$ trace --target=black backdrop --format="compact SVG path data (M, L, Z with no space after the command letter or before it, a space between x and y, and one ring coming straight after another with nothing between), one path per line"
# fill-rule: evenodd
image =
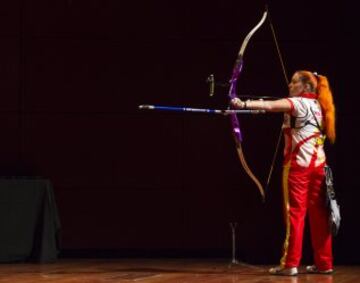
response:
M85 251L89 254L107 250L109 254L152 256L168 255L179 256L230 256L230 222L238 222L238 248L240 259L256 263L275 262L279 259L283 236L280 181L282 157L278 158L266 203L262 203L254 185L243 171L237 158L227 118L206 115L142 112L136 109L139 104L187 105L197 107L226 107L226 89L217 88L215 97L210 98L205 80L211 72L221 81L227 81L242 39L261 17L265 6L263 1L176 1L135 1L129 2L110 0L16 0L0 2L0 74L1 82L0 125L2 132L0 143L0 171L2 175L33 175L48 177L53 183L62 226L62 246L64 254ZM359 188L357 168L358 153L357 114L358 97L356 91L357 46L355 42L355 10L345 2L339 4L326 1L273 1L269 7L289 75L297 69L311 69L327 75L332 85L337 106L338 132L337 145L328 147L329 160L334 169L338 194L342 206L343 226L334 246L337 263L359 263L359 231L357 227ZM239 82L239 94L285 96L287 90L268 23L252 39L245 54L245 66ZM280 126L281 115L240 116L244 137L244 150L250 166L263 183L266 179ZM308 238L305 244L305 261L311 257Z

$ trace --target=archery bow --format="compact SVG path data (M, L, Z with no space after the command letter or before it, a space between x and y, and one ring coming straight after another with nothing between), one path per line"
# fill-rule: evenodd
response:
M288 85L289 81L283 58L281 53L274 28L268 11L268 7L266 7L265 11L261 19L257 25L251 30L245 38L242 44L235 63L233 70L232 77L230 81L230 85L229 96L230 100L231 100L237 97L236 92L236 83L242 69L243 63L243 56L247 45L250 39L253 35L261 26L265 22L266 18L268 18L273 38L276 46L276 50L279 57L280 62L286 85ZM238 155L243 166L245 170L257 186L264 201L265 198L265 191L259 180L255 176L250 169L245 159L241 145L242 139L239 123L236 113L231 114L231 121ZM270 183L271 178L279 148L283 132L281 128L278 138L276 147L268 175L266 185L266 190Z
M238 54L233 68L232 75L230 82L230 86L228 95L231 100L237 97L236 92L237 81L241 72L243 65L243 56L247 46L248 42L258 29L262 26L265 21L267 17L268 12L266 9L261 19L253 29L248 33L243 42L240 49ZM243 167L246 172L256 185L262 197L263 201L265 200L265 194L264 189L260 182L250 169L246 161L243 151L241 143L242 143L242 138L239 121L236 114L230 114L230 118L232 127L232 130L235 141L238 156Z
M140 105L139 109L170 111L183 112L193 112L229 115L231 120L232 130L234 138L239 159L243 167L246 172L256 185L262 197L263 201L265 200L265 191L257 177L253 174L246 161L242 147L242 136L239 121L236 114L246 114L250 113L253 114L264 113L261 111L234 110L230 109L225 110L207 109L180 107L149 105ZM276 46L286 83L288 84L287 74L275 34L274 28L269 16L267 6L261 19L251 31L246 36L241 46L232 71L232 76L229 82L229 90L228 94L230 101L233 99L238 97L236 93L237 81L242 70L244 53L251 38L255 33L263 24L268 17L272 33ZM282 135L282 131L281 129L275 152L267 180L266 188L268 187L271 177ZM212 74L208 80L212 86L211 95L213 94L214 90L213 90L215 83L213 75Z

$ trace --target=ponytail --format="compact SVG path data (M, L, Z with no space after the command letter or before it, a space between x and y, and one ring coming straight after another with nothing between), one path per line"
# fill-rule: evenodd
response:
M329 140L333 144L336 138L335 121L335 107L331 90L329 84L328 80L325 76L317 75L318 83L317 87L318 99L322 109L324 117L324 129L325 133Z

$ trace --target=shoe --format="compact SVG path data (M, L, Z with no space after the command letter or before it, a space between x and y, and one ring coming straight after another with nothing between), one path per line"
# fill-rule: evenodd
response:
M269 273L273 275L279 275L290 276L294 276L298 274L298 269L295 267L287 268L279 266L277 266L269 269Z
M307 273L318 274L329 274L333 273L333 269L321 270L317 270L319 269L315 266L317 265L310 265L312 266L308 266L306 267L306 271Z

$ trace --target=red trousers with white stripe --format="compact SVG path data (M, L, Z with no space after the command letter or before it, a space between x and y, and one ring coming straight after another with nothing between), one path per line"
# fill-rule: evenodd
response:
M285 267L296 267L300 265L301 258L305 217L308 214L310 226L311 238L314 255L314 262L319 270L333 269L332 244L332 238L328 220L328 211L325 201L324 172L323 166L317 167L311 166L308 168L284 166L283 183L285 207L285 217L287 227L286 232L286 239L284 245L284 252L281 261L281 265Z

